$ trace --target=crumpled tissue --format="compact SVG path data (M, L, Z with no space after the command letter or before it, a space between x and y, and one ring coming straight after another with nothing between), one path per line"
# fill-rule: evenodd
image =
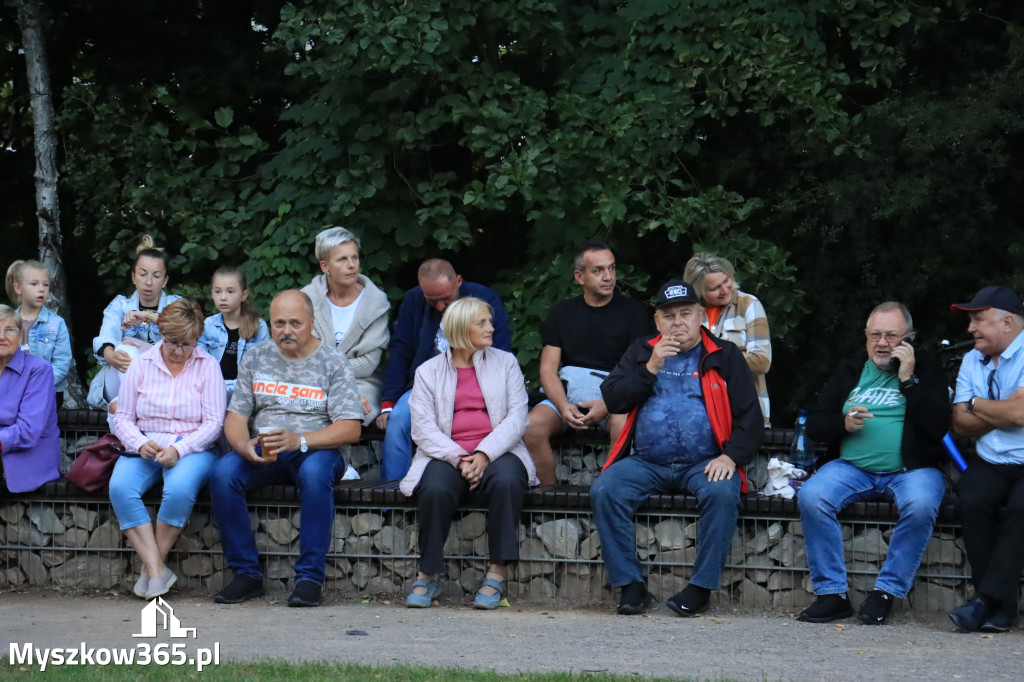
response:
M792 481L799 481L807 477L807 472L796 467L792 464L774 457L769 460L768 467L768 480L762 492L763 496L776 496L791 500L796 494L796 488L792 485Z

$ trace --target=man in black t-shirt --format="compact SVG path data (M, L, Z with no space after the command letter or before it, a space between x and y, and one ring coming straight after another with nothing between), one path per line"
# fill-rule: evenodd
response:
M651 318L644 305L616 291L615 257L608 245L600 240L589 240L581 244L575 259L574 277L583 289L582 295L560 301L551 308L541 331L540 381L547 398L530 412L528 428L524 439L534 461L540 483L547 485L556 483L554 454L548 439L566 428L581 430L600 425L607 429L613 443L624 425L625 415L608 413L600 392L600 383L616 365L632 340L652 332Z

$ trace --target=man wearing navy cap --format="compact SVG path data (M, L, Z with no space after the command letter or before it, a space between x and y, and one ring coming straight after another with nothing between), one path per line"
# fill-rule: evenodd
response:
M1020 577L1024 561L1024 349L1024 307L1016 293L1004 287L990 286L980 290L970 302L951 306L953 310L968 313L970 320L968 331L975 339L975 348L964 357L958 377L953 412L953 429L961 437L976 437L977 457L972 459L956 486L965 545L975 591L975 597L949 614L954 623L963 631L1005 632L1017 619Z
M719 588L721 574L736 528L741 488L746 488L742 467L754 460L763 434L763 421L751 374L740 350L732 343L713 336L701 326L702 308L691 284L673 279L660 288L654 300L657 336L635 340L600 388L607 407L611 413L628 413L626 423L612 449L604 470L591 489L591 502L611 587L623 589L617 611L622 615L640 614L651 602L636 551L633 516L651 494L688 492L697 497L699 514L696 560L688 587L665 602L678 615L691 616L707 610L710 591Z

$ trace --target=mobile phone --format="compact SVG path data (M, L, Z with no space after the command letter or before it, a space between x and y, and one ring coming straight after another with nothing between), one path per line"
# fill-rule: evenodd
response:
M898 371L900 366L901 362L898 358L894 357L890 357L889 364L894 371ZM901 339L901 344L906 343L912 347L916 348L916 345L912 336L908 334Z

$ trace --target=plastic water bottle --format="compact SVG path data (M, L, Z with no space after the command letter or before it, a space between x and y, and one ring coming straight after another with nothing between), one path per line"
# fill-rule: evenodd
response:
M813 444L807 436L806 429L807 414L806 410L800 410L796 421L793 439L790 452L790 463L799 468L804 470L810 474L814 467L815 453Z

